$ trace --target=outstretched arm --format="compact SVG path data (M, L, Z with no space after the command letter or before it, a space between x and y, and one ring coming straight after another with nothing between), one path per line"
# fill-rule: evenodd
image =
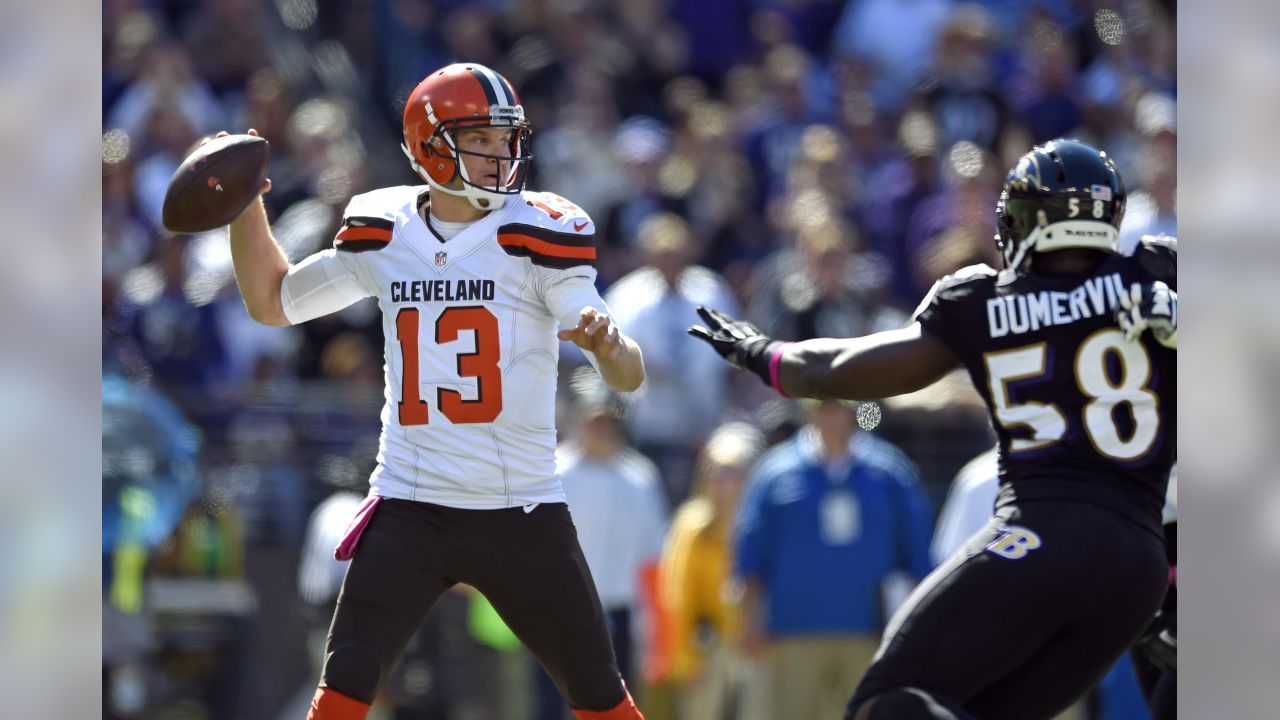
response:
M878 333L860 338L839 339L823 338L794 343L783 343L764 336L752 324L734 320L715 310L699 307L699 314L708 325L690 327L690 334L709 343L729 362L755 373L767 384L790 396L863 400L877 399L912 392L928 386L959 365L960 361L944 343L925 332L918 322L904 329Z
M923 331L919 322L908 327L858 338L840 339L822 338L781 346L778 367L778 389L791 396L861 400L879 399L912 392L928 386L959 365L960 361L942 342Z

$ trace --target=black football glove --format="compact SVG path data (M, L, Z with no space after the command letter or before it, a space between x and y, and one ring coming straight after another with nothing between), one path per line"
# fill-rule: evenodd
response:
M699 305L697 312L707 326L693 325L688 330L689 334L708 343L725 359L736 366L758 375L766 385L772 386L770 375L770 363L773 353L782 343L762 334L757 328L748 322L738 321L716 310Z
M1129 293L1120 293L1120 306L1116 310L1115 317L1127 340L1136 341L1146 329L1150 329L1154 338L1165 347L1177 349L1177 293L1161 280L1146 284L1133 283Z
M1171 614L1162 612L1158 614L1152 623L1139 639L1136 646L1154 666L1163 671L1176 670L1177 660L1176 616Z

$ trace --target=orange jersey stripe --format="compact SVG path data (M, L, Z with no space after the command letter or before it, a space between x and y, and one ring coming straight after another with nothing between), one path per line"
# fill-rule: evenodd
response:
M343 226L335 237L340 240L377 240L386 242L390 242L392 238L392 231L369 227L363 227Z
M597 258L595 247L591 246L585 247L559 245L535 238L527 235L515 233L500 233L498 237L500 245L509 246L520 246L543 255L566 258L573 258L593 260Z

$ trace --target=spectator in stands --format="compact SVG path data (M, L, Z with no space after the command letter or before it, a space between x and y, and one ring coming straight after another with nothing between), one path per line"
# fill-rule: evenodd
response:
M937 119L943 148L965 140L986 149L993 149L1010 117L1007 99L999 91L999 67L996 56L997 43L991 14L974 3L956 5L939 36L932 65L908 102L909 106L927 108Z
M831 114L831 100L822 67L797 46L787 44L773 48L763 60L763 76L772 111L745 140L746 152L756 181L757 199L762 201L784 189L787 173L800 146L800 137L810 125L827 120Z
M931 570L928 554L932 518L911 463L893 446L866 431L856 431L853 409L841 401L825 401L812 407L807 424L793 438L768 452L755 467L741 506L734 545L736 570L744 583L744 649L763 660L767 694L765 718L839 717L844 702L870 664L887 617L901 597L886 602L886 591L903 574L916 582Z
M902 313L885 307L880 301L883 291L884 268L857 253L858 234L851 224L837 217L821 224L813 223L802 226L797 235L797 260L779 283L777 295L760 293L751 308L765 330L778 337L796 341L819 337L854 337L869 331L900 326L905 318Z
M748 472L765 440L753 426L740 422L730 422L719 427L709 438L696 466L692 497L677 509L663 551L661 574L663 602L671 619L671 652L654 671L678 687L678 706L681 720L720 720L735 706L744 672L737 648L739 624L736 586L731 581L730 527L736 513Z
M119 312L132 340L137 343L159 386L194 418L205 418L210 410L210 400L224 376L226 353L211 305L194 305L188 297L187 266L189 236L173 236L162 240L154 261L144 273L140 273L126 289Z
M665 162L661 171L663 192L679 197L685 209L682 213L699 239L697 255L703 264L719 272L741 259L754 259L763 253L767 235L756 219L751 205L756 194L756 185L747 160L737 145L732 111L726 103L713 100L701 100L693 103L675 135L671 157Z
M926 276L922 263L933 254L939 236L958 227L970 229L986 239L994 236L995 231L992 198L997 196L1002 177L991 153L971 141L963 140L952 145L946 152L943 172L944 186L931 196L923 199L913 209L904 240L911 262L911 270L917 298L922 298L932 285L935 276Z
M595 216L603 219L596 239L601 251L598 269L603 282L612 283L637 266L636 239L640 225L649 217L660 212L683 213L684 207L682 199L664 190L659 183L659 171L672 154L670 131L662 122L653 117L637 116L624 121L614 134L610 146L614 161L621 166L623 184L617 190L617 196L604 212Z
M727 403L725 369L714 352L688 344L684 329L697 318L695 308L714 299L737 306L722 278L707 268L692 264L694 237L687 224L678 216L661 212L644 221L638 231L638 244L646 265L615 282L604 298L618 321L646 351L646 382L635 395L628 417L629 429L639 449L657 465L663 480L668 507L683 501L688 494L693 456L709 428L715 427Z
M1006 95L1035 142L1039 142L1049 138L1077 135L1082 118L1077 41L1050 19L1042 7L1033 13L1029 32L1024 34L1022 41L1028 45L1019 58L1020 64L1007 85Z
M938 37L953 10L952 0L867 0L847 4L833 34L832 46L837 56L852 57L868 68L868 74L875 80L871 88L878 102L885 108L895 109L925 69Z

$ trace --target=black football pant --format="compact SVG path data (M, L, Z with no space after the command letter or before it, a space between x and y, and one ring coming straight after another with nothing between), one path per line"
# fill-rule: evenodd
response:
M412 501L385 499L380 502L359 543L343 583L327 641L321 685L370 704L404 648L438 597L456 583L467 583L480 591L549 673L566 701L575 709L606 710L623 702L624 691L609 637L605 617L566 504L540 504L527 514L521 507L496 510L465 510Z
M921 583L891 620L877 657L850 701L848 718L864 702L890 690L911 687L982 720L1035 720L1054 717L1094 686L1149 625L1165 594L1168 573L1162 536L1099 506L1073 501L1041 501L1001 508L989 524Z

